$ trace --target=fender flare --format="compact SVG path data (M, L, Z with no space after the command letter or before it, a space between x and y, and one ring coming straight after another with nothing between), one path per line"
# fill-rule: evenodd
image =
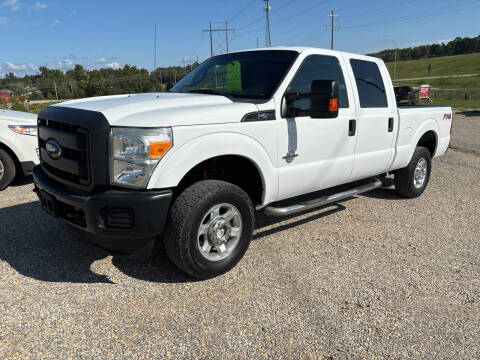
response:
M278 195L278 179L277 172L266 150L258 141L247 135L234 132L223 132L219 133L207 134L192 139L178 148L173 147L171 152L167 153L157 166L148 184L148 189L161 188L169 188L176 187L187 173L198 164L218 156L233 155L244 157L253 163L258 170L263 184L263 204L270 202Z
M430 118L423 122L421 126L420 126L412 137L413 140L412 140L408 158L409 162L412 157L416 147L422 136L429 131L433 131L434 134L436 139L436 147L435 152L436 152L438 148L439 135L439 128L436 121L434 119ZM432 160L433 158L435 156L432 156Z

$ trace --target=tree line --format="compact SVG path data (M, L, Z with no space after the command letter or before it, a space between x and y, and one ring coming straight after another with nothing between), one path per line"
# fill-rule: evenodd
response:
M368 55L380 58L386 62L392 62L395 58L395 52L398 51L397 57L397 61L415 60L428 58L476 53L480 53L480 36L472 38L466 37L459 37L447 43L425 45L414 47L398 49L389 49Z
M174 84L199 64L185 66L160 67L151 73L147 69L126 65L118 69L105 68L88 70L78 63L74 68L65 72L55 69L50 69L46 67L40 67L38 74L17 77L12 73L6 74L5 78L0 79L0 90L10 90L12 97L23 97L33 100L49 100L79 98L130 93L137 93L157 91L165 91L168 84Z

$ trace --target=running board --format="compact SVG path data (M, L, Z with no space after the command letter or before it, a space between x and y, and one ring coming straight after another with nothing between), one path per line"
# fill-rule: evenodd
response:
M275 207L269 206L264 209L265 215L276 216L286 216L307 210L342 200L353 196L359 194L378 188L382 186L382 181L376 178L374 182L369 183L346 191L331 195L325 196L315 199L303 202L285 207Z

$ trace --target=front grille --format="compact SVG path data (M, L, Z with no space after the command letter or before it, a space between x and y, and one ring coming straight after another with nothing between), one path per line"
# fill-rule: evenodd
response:
M85 193L90 193L109 186L109 144L110 124L102 113L88 110L72 108L65 106L49 106L39 114L38 119L39 152L42 170L49 178L65 188ZM51 140L49 147L51 153L47 153L47 143ZM52 149L61 149L61 154L57 151L52 153Z
M91 181L88 160L89 162L88 146L88 130L79 126L38 117L39 148L42 166L48 173L56 177L67 181L70 183L88 186ZM55 140L61 147L62 152L60 159L54 159L49 156L46 149L46 143L50 140Z

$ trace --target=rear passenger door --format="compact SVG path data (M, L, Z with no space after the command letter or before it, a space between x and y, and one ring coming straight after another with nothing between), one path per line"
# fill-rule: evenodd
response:
M390 83L385 84L382 73L385 69L380 69L377 62L353 58L349 60L352 72L357 106L357 140L355 152L355 163L351 180L356 180L386 172L389 168L394 155L393 151L395 128L398 117L394 110L395 99L392 99L392 92L387 92L386 88ZM384 72L383 76L389 76Z

